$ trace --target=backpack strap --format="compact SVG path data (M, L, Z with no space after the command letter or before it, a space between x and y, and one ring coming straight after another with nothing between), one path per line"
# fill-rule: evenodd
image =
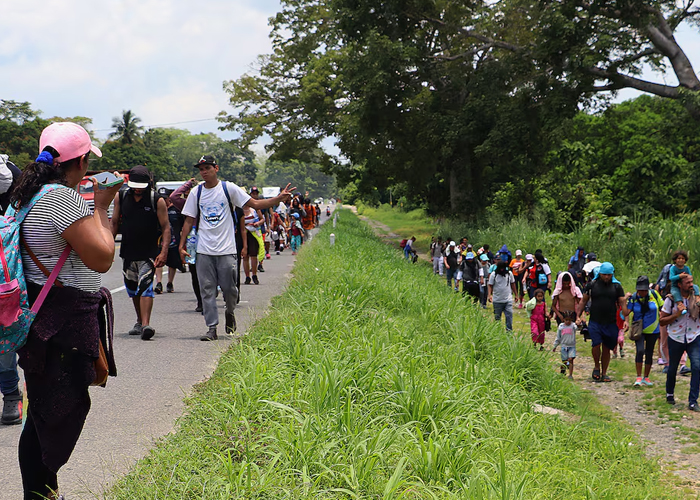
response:
M230 195L227 189L227 185L226 181L222 181L222 185L224 190L224 193L228 201L229 207L231 211L232 217L234 221L234 226L235 230L238 230L238 218L235 209L231 200Z
M37 314L57 277L66 261L72 248L68 244L60 256L58 262L49 276L40 293L30 310L35 314Z
M20 242L22 246L29 256L34 263L44 275L48 278L50 275L50 273L46 267L40 261L34 253L29 247L26 243L25 239L20 235ZM58 280L56 280L56 285L62 288L63 284Z
M200 184L197 189L196 199L197 209L197 225L195 231L196 232L198 232L198 230L200 223L201 211L200 206L200 202L203 186L204 185Z
M10 206L5 214L14 217L17 223L21 224L28 213L39 200L46 194L57 189L62 188L70 189L61 184L46 184L39 189L39 190L26 205L22 206L19 211L15 211L14 207Z

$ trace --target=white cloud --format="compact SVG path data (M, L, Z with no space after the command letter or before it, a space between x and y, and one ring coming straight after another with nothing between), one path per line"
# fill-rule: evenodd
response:
M112 117L120 114L123 109L131 109L147 125L210 118L227 108L228 99L222 88L223 81L236 78L247 71L258 55L270 51L268 18L280 8L277 0L207 0L196 2L189 0L25 0L21 2L3 2L3 36L0 42L0 70L3 80L2 98L28 101L47 116L88 116L93 118L93 129L109 129ZM200 124L192 127L198 132L207 126ZM213 121L209 129L215 131L218 124Z

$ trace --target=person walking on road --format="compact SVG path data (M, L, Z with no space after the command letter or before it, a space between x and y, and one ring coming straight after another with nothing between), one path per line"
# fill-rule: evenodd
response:
M112 222L112 231L115 236L121 232L122 238L119 256L123 258L123 270L124 282L127 293L132 300L136 314L136 322L128 335L140 335L142 340L150 340L155 334L155 330L150 324L154 295L154 285L155 269L166 264L171 238L170 227L166 202L155 193L151 173L145 166L136 166L130 170L128 183L129 189L115 198Z
M679 276L678 285L682 300L676 303L672 297L666 297L661 313L660 324L668 326L668 338L669 360L666 383L666 395L668 404L675 404L675 395L676 373L682 354L687 353L691 366L691 378L688 402L690 411L699 412L698 399L700 388L700 338L700 321L697 312L699 306L697 298L694 292L693 277L684 273ZM683 314L687 309L688 313Z
M183 273L185 272L184 266L181 261L179 254L179 242L182 224L182 218L180 210L176 208L170 199L173 190L163 187L158 190L158 194L165 200L166 204L171 236L165 266L156 268L156 285L154 289L155 293L159 294L163 292L162 281L163 267L168 266L168 277L166 286L166 290L169 294L174 292L174 279L178 270Z
M255 200L236 184L218 180L219 167L213 156L204 155L195 166L204 180L188 197L182 212L186 216L182 234L187 236L196 222L197 228L197 240L196 261L207 331L200 339L204 341L216 340L219 320L216 299L217 286L221 288L226 304L226 333L233 333L236 329L234 310L238 300L237 275L237 248L235 236L235 207L249 207L256 210L268 208L290 199L289 183L275 198ZM185 237L180 238L180 253L183 261L190 255L185 248Z
M508 264L504 261L499 261L494 272L488 278L489 301L493 303L495 320L500 323L501 314L505 312L506 331L512 331L513 327L512 321L513 319L513 297L515 293L515 280L513 275L508 268Z
M112 265L115 247L107 211L122 183L100 190L94 180L94 214L75 188L83 178L88 168L88 159L91 153L101 156L100 150L92 145L88 132L76 123L52 123L43 130L39 142L41 152L34 162L25 168L11 196L11 210L22 211L37 195L41 196L24 218L20 230L23 240L22 259L30 304L36 300L48 276L43 272L55 269L60 257L70 248L67 260L58 273L58 279L62 286L52 286L31 327L26 344L19 351L19 364L24 370L28 401L25 424L19 441L18 454L25 500L59 499L57 473L69 459L83 429L91 404L88 388L95 378L94 361L99 357L100 335L100 309L102 304L111 304L110 292L101 286L101 273L106 273Z
M577 306L577 325L581 323L581 316L587 303L591 300L590 313L590 320L588 324L589 333L592 343L592 354L595 365L592 374L593 380L597 382L610 382L611 378L607 374L611 353L617 346L618 330L616 317L619 307L625 307L625 293L620 283L614 276L614 266L609 262L604 262L599 268L598 277L589 282L584 289L582 299Z

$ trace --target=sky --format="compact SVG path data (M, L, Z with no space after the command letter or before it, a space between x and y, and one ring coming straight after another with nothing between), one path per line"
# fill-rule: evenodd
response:
M0 39L0 98L28 102L46 118L56 116L85 116L93 119L93 135L104 141L111 128L112 119L128 108L148 127L170 124L194 132L215 132L229 139L232 135L218 132L218 122L213 119L222 110L231 111L222 83L251 71L257 56L271 51L268 20L281 8L278 0L0 0L2 4L3 35ZM700 69L700 34L684 27L676 37L696 67ZM646 73L646 79L676 85L675 77ZM639 93L625 90L621 92L617 101L634 97Z

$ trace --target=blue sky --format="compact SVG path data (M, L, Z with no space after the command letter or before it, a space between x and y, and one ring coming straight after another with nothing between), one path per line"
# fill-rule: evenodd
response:
M3 34L0 38L0 98L28 101L45 116L87 116L93 118L94 136L104 139L109 132L112 118L128 108L142 119L143 125L150 126L214 118L220 111L230 109L222 85L225 80L234 79L249 71L258 55L270 52L268 19L279 10L278 0L31 0L14 1L5 0L2 7ZM700 35L689 28L683 28L677 38L697 68L700 67ZM194 132L218 132L216 120L177 124ZM647 78L664 83L664 75L646 74ZM622 91L618 100L636 96L634 91ZM665 77L666 83L676 85L675 78L670 74Z

